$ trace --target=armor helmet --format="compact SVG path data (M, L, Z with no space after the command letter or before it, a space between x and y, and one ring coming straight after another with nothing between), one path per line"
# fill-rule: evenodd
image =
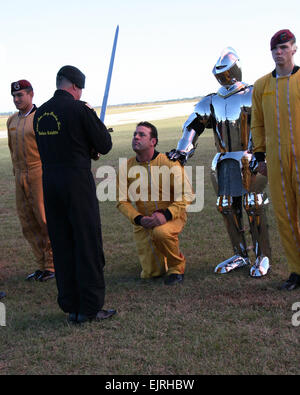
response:
M226 47L222 52L217 62L212 71L219 83L227 89L228 89L237 82L242 80L242 72L241 67L239 62L239 58L235 50L230 47Z

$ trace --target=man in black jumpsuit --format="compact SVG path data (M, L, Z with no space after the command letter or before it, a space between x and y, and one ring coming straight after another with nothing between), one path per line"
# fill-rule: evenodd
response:
M69 313L69 320L80 323L89 320L100 320L112 316L116 310L101 310L104 304L105 288L103 269L105 262L102 244L101 226L98 201L96 197L96 188L93 176L91 172L91 153L107 154L112 146L111 137L104 125L87 103L79 100L85 83L85 76L80 70L72 66L64 66L59 70L56 80L57 89L52 98L37 109L34 119L34 128L43 168L43 184L46 215L50 240L52 245L58 292L58 304L64 312Z

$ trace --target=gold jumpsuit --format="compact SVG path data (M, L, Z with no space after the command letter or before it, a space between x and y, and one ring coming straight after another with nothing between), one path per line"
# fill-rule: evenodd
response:
M275 71L259 79L254 86L252 101L252 116L251 127L254 144L254 152L265 152L266 156L271 196L281 238L290 271L300 275L300 231L299 227L300 207L300 69L296 66L291 75L276 78Z
M9 117L7 122L8 138L8 145L10 150L15 178L16 192L16 206L24 237L26 238L30 245L41 271L47 270L54 271L51 245L49 240L44 208L42 182L42 168L33 128L33 119L35 111L33 111L29 114L24 116L16 113Z
M129 159L126 166L120 169L118 177L118 200L117 207L130 221L133 225L133 233L141 266L142 267L141 278L147 278L160 276L166 273L171 274L184 274L186 261L179 248L179 242L178 238L186 222L186 207L192 200L192 189L183 169L179 163L170 161L165 154L158 153L158 155L150 161L141 163L136 161L135 157ZM147 216L151 216L156 210L164 211L168 209L171 214L170 219L164 224L151 229L147 229L136 224L135 219L138 215ZM133 202L130 197L130 187L134 185L141 177L140 170L141 166L145 171L147 178L145 184L141 182L140 185L144 185L146 190L146 199L143 198L135 201L136 207L134 207ZM169 180L170 193L169 197L164 200L163 195L163 176L154 176L155 171L165 167L166 173L170 175ZM156 188L157 194L155 198L153 192ZM171 170L176 167L174 174ZM180 186L177 191L175 185Z

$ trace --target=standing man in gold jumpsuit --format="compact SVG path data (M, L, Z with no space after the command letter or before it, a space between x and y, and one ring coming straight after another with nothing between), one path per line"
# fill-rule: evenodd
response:
M272 201L282 242L285 252L290 273L289 279L280 287L290 291L300 286L300 230L299 226L300 208L300 84L300 72L299 67L295 65L293 57L297 49L295 42L295 37L293 33L286 29L277 32L271 39L271 46L272 56L275 63L275 70L256 81L253 92L252 119L251 126L254 144L254 152L259 163L258 172L268 176ZM267 166L264 161L265 153Z
M39 269L27 277L27 281L33 279L43 282L55 277L54 270L51 246L49 240L44 208L42 182L42 168L33 128L33 118L37 107L32 103L33 97L33 89L30 83L26 80L20 80L11 84L11 92L15 106L20 111L10 116L7 122L8 138L8 143L11 155L16 186L16 202L17 210L22 228L23 234L29 243L36 259Z

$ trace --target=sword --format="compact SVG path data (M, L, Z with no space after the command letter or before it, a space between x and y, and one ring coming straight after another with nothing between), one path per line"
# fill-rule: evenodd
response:
M115 33L115 35L113 45L110 62L108 73L107 77L105 90L101 108L100 120L104 123L105 114L106 112L107 102L110 86L112 73L115 55L117 42L119 29L119 25L118 24Z

